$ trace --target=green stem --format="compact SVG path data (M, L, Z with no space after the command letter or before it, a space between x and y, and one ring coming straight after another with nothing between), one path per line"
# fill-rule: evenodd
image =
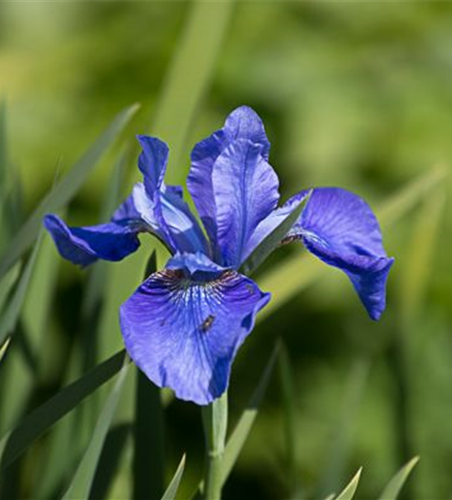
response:
M228 413L227 391L220 398L216 400L210 405L202 409L203 420L206 443L206 462L204 500L221 500L221 494L223 483L222 465L224 453L227 427Z

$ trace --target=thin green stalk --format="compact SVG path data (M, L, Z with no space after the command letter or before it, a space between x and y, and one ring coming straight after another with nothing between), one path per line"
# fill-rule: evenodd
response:
M224 455L228 416L228 406L227 391L221 397L202 410L204 429L206 441L206 463L204 500L220 500L223 483L223 477L222 468Z

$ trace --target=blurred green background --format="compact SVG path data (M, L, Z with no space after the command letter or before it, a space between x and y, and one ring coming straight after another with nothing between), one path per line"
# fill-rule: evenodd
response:
M238 105L249 104L263 117L272 146L271 162L280 176L282 199L303 188L320 185L342 186L360 194L375 208L382 207L409 182L440 164L445 175L402 216L382 221L387 252L397 259L389 278L387 312L379 323L370 322L344 275L332 269L319 269L311 256L299 267L292 263L305 252L298 245L280 250L258 275L259 284L270 287L275 299L299 281L301 289L276 303L259 324L236 360L230 389L232 422L249 397L277 338L283 338L293 370L292 404L288 412L277 369L247 445L225 490L225 498L317 498L340 489L360 466L364 466L359 498L375 498L391 475L414 454L422 457L405 492L406 499L450 498L452 491L452 275L450 271L451 220L446 198L452 187L447 174L452 157L452 4L448 2L237 2L230 13L223 2L205 2L206 24L198 22L196 43L187 39L194 8L191 2L1 2L0 7L0 95L6 101L8 156L14 174L15 196L23 201L14 216L20 221L99 134L117 111L137 101L142 107L124 137L129 142L135 133L155 133L175 148L169 179L182 183L188 170L191 146L221 126L226 115ZM88 274L61 260L46 237L47 257L29 291L21 325L34 338L36 362L32 371L14 344L0 369L2 432L82 370L68 363L78 339L90 335L79 327ZM203 439L198 407L175 401L165 410L170 474L184 450L189 455L185 491L195 488L202 469ZM129 295L139 278L123 278L135 264L141 276L144 260L106 265L108 305L101 316L99 360L116 351L122 344L114 306ZM41 441L22 466L17 497L52 498L78 462L74 451L56 478L44 479L49 436ZM65 214L72 224L96 222L120 148L116 148L94 171ZM113 488L104 494L109 498L130 497L130 452L122 455ZM125 195L134 176L138 149L133 144L121 195ZM117 417L119 422L129 419L131 394L126 394ZM161 117L168 85L172 87L171 118ZM38 306L39 284L50 289L48 301ZM179 58L184 69L174 85L174 60ZM216 29L225 31L216 48L210 41ZM83 433L71 436L81 447L87 438ZM287 417L292 415L293 430L287 439ZM2 232L0 251L8 245L7 232ZM223 9L225 18L219 23L215 9ZM291 466L296 482L286 479Z

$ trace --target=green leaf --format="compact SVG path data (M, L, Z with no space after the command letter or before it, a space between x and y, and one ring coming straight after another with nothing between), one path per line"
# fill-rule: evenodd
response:
M444 182L448 174L447 168L441 166L437 166L418 176L404 186L392 196L387 199L382 206L378 209L377 214L381 222L386 225L394 223L419 204L419 202Z
M10 339L6 339L8 340L0 347L0 362L1 362L8 348L10 341Z
M16 283L20 273L21 264L19 262L9 270L3 277L0 281L0 312L1 312L11 290Z
M68 173L41 202L15 236L2 256L0 263L0 278L14 264L31 245L35 239L42 224L42 218L46 213L55 211L61 208L69 202L81 187L88 175L112 143L122 131L138 108L138 106L134 105L121 112L93 145L72 168Z
M350 482L344 489L336 498L336 500L352 500L354 496L358 486L362 470L362 468L360 468Z
M188 133L203 97L209 86L214 74L215 66L235 5L233 0L225 2L206 2L198 0L191 3L188 17L181 37L178 41L177 48L165 78L154 117L152 129L153 135L164 138L171 148L167 180L168 184L180 184L184 180L185 172L179 166L184 163L182 158ZM196 63L196 71L192 70ZM175 178L171 177L173 171Z
M5 188L7 181L8 155L6 121L6 103L3 98L0 102L0 200L2 203L0 203L0 208L4 208L2 206L4 200Z
M278 293L273 295L272 300L260 313L257 320L261 321L270 315L288 301L328 272L328 266L309 255L295 254L278 265L278 269L273 269L257 280L260 288L271 292L277 289ZM405 185L377 208L376 215L384 227L396 222L412 209L416 207L421 199L430 193L444 180L445 174L444 169L434 168Z
M383 491L378 500L396 500L398 496L401 489L402 488L411 472L419 460L418 455L412 459L404 466L398 471L396 475L392 478Z
M239 420L226 445L222 466L223 472L223 483L226 481L235 464L244 445L258 413L260 404L265 393L275 362L279 349L279 344L277 344L272 353L264 371L261 376L259 383L254 392L247 406L243 412Z
M89 494L95 475L98 463L108 431L112 422L129 367L129 359L126 357L117 379L111 392L110 393L99 417L90 443L82 459L70 485L63 497L64 500L68 500L72 499L77 500L88 499Z
M164 488L165 465L164 420L160 388L151 382L142 372L138 370L136 382L135 407L133 475L133 498L137 500L145 499L154 500L161 498ZM146 266L145 277L155 272L157 268L156 252L154 251L149 258Z
M445 197L444 186L439 186L435 193L425 200L412 224L413 228L411 237L405 257L401 263L402 271L399 275L401 305L400 309L403 325L411 334L412 326L417 323L419 316L422 312L422 308L425 296L429 289L429 281L432 277L431 264L435 259L435 252L440 247L439 238L442 234L441 229L441 219L444 211Z
M251 275L279 245L280 246L282 241L294 224L300 216L310 197L311 193L310 191L284 220L258 245L242 264L238 271L246 275Z
M112 378L122 368L126 354L124 349L92 370L84 376L66 387L27 416L14 428L8 432L0 441L0 471L2 471L23 453L36 439L50 428L60 419L74 408L83 400L99 387Z
M27 291L38 252L42 239L42 232L36 243L33 251L26 266L13 296L7 307L5 312L2 316L0 326L0 346L4 343L7 338L11 336L16 326Z
M345 474L345 469L350 457L353 446L356 429L356 419L358 418L362 400L365 393L368 382L371 364L371 358L367 355L357 355L353 360L346 378L344 381L344 388L342 392L341 403L340 408L336 411L337 415L333 424L334 437L330 442L328 457L326 464L322 467L322 477L320 481L320 492L323 493L333 490L342 480Z
M284 428L286 443L286 453L285 462L287 482L288 482L293 497L301 488L298 470L297 429L297 395L292 368L286 346L281 342L278 358L278 363L281 392L283 408L284 424Z
M184 454L174 475L168 487L164 493L161 500L175 500L182 476L184 471L186 458L185 454Z

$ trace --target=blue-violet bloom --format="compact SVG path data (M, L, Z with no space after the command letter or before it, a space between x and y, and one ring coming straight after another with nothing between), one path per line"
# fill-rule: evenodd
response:
M158 237L167 247L172 255L164 269L149 276L120 308L120 322L126 348L133 361L157 386L171 388L178 398L206 406L227 389L233 360L240 346L253 328L257 313L270 301L270 294L262 292L254 281L237 271L250 254L292 211L309 192L301 191L279 207L278 177L268 161L270 145L260 118L251 108L242 106L227 117L224 127L196 145L191 156L192 162L187 184L205 231L184 202L182 187L165 186L164 179L168 156L168 146L157 138L137 136L142 148L138 163L144 181L135 185L133 192L117 210L109 223L86 227L69 227L56 215L47 215L44 222L62 256L76 264L86 266L100 259L119 261L139 248L138 233L147 232ZM386 256L378 222L368 205L357 195L340 188L323 187L313 189L302 213L281 243L301 240L309 251L326 263L346 272L371 319L378 320L385 308L386 281L393 259Z

